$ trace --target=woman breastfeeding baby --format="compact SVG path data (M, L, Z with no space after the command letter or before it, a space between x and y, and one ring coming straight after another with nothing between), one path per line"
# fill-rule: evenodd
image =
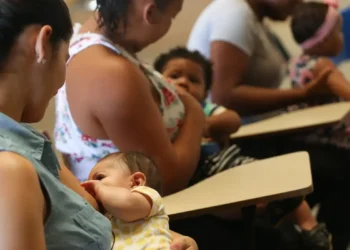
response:
M296 9L292 16L291 27L293 35L296 41L301 47L303 51L302 55L294 59L290 66L290 76L293 88L302 88L313 83L320 74L323 78L323 85L318 85L319 91L333 94L332 96L326 95L323 99L315 101L310 101L289 107L293 110L306 107L345 100L350 100L350 83L345 77L328 58L336 56L340 53L343 48L342 18L338 10L338 0L321 2L309 2L300 4ZM299 139L311 143L321 143L332 144L343 148L350 149L350 144L348 126L349 121L345 121L330 128L317 130L312 133Z

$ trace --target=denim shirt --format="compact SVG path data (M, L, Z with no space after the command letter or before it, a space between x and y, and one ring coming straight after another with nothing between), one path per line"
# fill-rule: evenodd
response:
M46 201L48 215L44 224L46 245L48 250L109 250L111 247L112 233L110 221L101 214L92 208L89 203L79 195L60 182L59 177L59 171L60 167L57 159L49 141L41 134L28 125L18 123L2 113L0 113L0 151L7 151L17 153L30 160L37 172ZM25 200L22 204L25 205Z

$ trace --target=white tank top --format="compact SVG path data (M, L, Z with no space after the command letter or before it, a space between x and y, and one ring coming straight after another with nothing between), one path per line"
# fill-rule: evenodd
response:
M91 137L83 133L76 124L73 119L70 111L66 93L66 84L58 92L56 98L56 109L55 140L57 150L67 155L68 157L71 169L75 176L81 181L87 180L89 174L94 165L102 158L108 154L113 153L118 151L118 149L111 140L102 140ZM94 45L101 45L106 47L118 54L124 57L139 67L149 79L159 94L161 99L160 109L165 127L166 127L170 140L174 140L179 130L185 115L185 110L183 104L176 93L174 87L163 80L161 74L155 71L149 66L139 61L124 49L114 44L104 36L94 33L77 34L81 25L76 25L74 30L75 34L72 38L69 51L70 53L70 58L68 62L76 55L80 52Z

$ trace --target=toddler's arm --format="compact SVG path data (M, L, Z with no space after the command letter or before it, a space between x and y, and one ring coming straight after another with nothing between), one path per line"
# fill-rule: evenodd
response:
M205 134L209 137L214 137L219 134L229 135L237 131L241 125L241 121L239 115L235 112L231 110L226 110L221 113L217 115L213 115L207 118L206 123L205 130Z
M150 215L152 208L152 199L148 196L136 191L134 191L124 188L111 186L107 186L96 180L91 180L81 184L90 194L96 198L96 200L101 202L104 207L109 213L115 217L120 219L126 222L130 222L146 218Z
M231 110L228 110L222 107L218 107L216 111L220 111L216 113L215 112L206 119L206 124L203 136L209 138L210 138L218 143L223 146L229 141L229 135L237 131L241 125L241 121L239 115L235 112Z

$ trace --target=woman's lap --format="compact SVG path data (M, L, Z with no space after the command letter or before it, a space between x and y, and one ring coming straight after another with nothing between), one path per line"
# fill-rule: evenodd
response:
M171 229L194 238L197 242L200 250L225 249L244 249L243 244L243 234L244 228L242 222L236 221L227 221L211 216L199 216L201 217L179 220L170 222ZM280 233L272 228L268 228L257 226L256 229L256 249L280 249Z

